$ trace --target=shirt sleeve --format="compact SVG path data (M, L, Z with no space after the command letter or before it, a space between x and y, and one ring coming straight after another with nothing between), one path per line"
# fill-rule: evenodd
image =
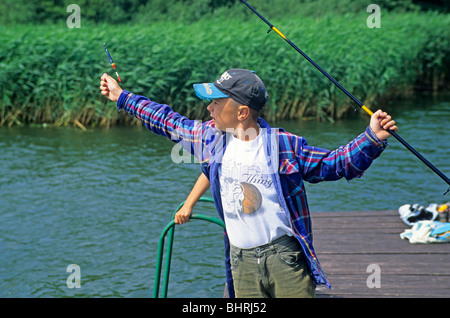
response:
M214 126L211 121L203 123L199 121L191 120L172 110L170 106L157 103L143 96L135 95L125 90L121 94L117 102L117 107L119 111L123 109L129 114L140 120L145 126L148 129L154 133L165 137L176 143L181 143L182 147L188 151L202 162L209 160L209 150L218 135L218 131Z
M296 150L297 158L302 170L303 179L312 183L335 180L342 178L349 180L363 175L364 171L368 169L372 162L380 155L387 145L387 141L380 141L368 126L365 131L346 145L342 146L337 149L332 151L307 145L306 141L302 137Z

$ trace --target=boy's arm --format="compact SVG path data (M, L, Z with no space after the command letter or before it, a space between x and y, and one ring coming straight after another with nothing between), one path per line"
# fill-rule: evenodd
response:
M369 126L366 131L346 145L332 151L324 149L308 146L303 138L297 151L299 161L301 165L302 169L303 178L307 181L314 183L322 181L338 180L343 177L349 180L356 177L361 177L371 164L381 153L385 148L387 144L387 140L391 135L386 130L387 128L397 132L398 128L388 114L380 110L372 115Z
M126 110L131 115L142 121L147 128L156 134L164 136L175 142L181 142L182 147L198 158L203 163L209 159L209 148L214 145L217 135L218 130L212 127L211 122L201 123L187 118L174 111L167 105L160 104L152 101L145 97L132 94L122 89L112 77L103 73L100 84L101 94L105 96L112 101L117 102L117 108Z
M165 136L173 141L178 142L184 139L190 139L191 141L195 138L192 136L194 129L201 129L196 122L188 119L175 112L169 106L154 102L143 96L135 95L121 88L115 79L105 73L102 75L100 88L102 94L112 101L116 102L119 110L125 109L131 115L142 121L148 129L157 134Z
M195 205L198 201L210 187L210 182L203 172L199 177L189 195L186 200L184 204L180 209L175 215L175 224L183 224L189 222L190 216Z

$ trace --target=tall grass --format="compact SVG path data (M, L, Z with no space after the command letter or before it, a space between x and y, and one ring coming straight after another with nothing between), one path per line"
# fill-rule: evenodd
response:
M173 106L175 110L197 119L206 117L206 108L196 97L192 87L193 83L215 80L224 70L233 67L254 69L265 82L270 95L270 101L263 114L267 119L335 119L346 115L353 108L349 100L273 32L266 36L266 26L256 17L245 21L238 19L205 19L195 23L168 22L115 26L82 24L81 29L68 29L65 25L24 26L0 29L0 125L19 125L29 123L48 123L56 125L107 126L118 124L129 124L136 121L116 111L115 106L99 94L99 79L103 72L113 73L102 44L106 41L123 80L123 88ZM417 83L434 84L436 89L448 78L450 49L449 38L450 16L433 13L388 13L383 15L381 29L369 29L366 25L367 13L338 16L329 15L323 18L293 18L271 21L306 53L359 99L368 105L397 94L408 93Z

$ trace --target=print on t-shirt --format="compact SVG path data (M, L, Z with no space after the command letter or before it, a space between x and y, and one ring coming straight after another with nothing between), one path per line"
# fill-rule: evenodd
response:
M260 191L256 185L262 186L269 189L272 185L271 175L263 174L261 167L254 165L244 165L235 161L229 166L233 167L229 171L225 170L222 171L221 182L221 188L222 194L225 199L225 203L228 208L224 209L227 211L233 211L236 213L252 214L258 211L262 205L262 196Z

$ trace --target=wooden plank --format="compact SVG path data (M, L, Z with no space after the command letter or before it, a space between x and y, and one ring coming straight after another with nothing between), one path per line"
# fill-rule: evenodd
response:
M447 277L445 282L442 281L442 277L436 276L394 275L396 276L388 275L381 277L380 288L369 288L367 285L367 276L349 275L341 275L334 278L332 283L334 287L330 290L325 287L317 288L317 297L343 297L347 298L374 297L437 297L449 297L450 290Z
M346 231L329 233L323 233L313 230L314 236L314 245L317 252L326 253L390 253L417 254L438 253L450 247L446 244L422 244L412 244L406 239L401 239L399 233L389 233L369 232L365 233L364 231L358 232L350 232Z
M362 212L326 212L313 213L312 217L314 244L316 251L327 252L337 252L346 253L358 251L365 252L422 253L439 252L444 248L438 244L410 244L408 240L404 240L400 239L400 234L409 227L401 221L396 211L390 211L370 212L364 211Z
M379 266L381 271L381 275L399 275L403 274L420 275L446 275L450 278L450 270L449 266L443 264L449 264L450 258L450 254L441 254L319 254L319 260L326 274L330 275L351 274L368 276L367 270L370 265L374 264Z
M318 297L450 297L450 244L411 244L408 240L400 239L400 234L409 227L401 221L397 211L356 211L354 212L320 212L312 214L314 244L319 260L333 287L330 291L322 286L317 289ZM372 273L367 267L372 264L379 265L381 288L368 288L367 280Z

